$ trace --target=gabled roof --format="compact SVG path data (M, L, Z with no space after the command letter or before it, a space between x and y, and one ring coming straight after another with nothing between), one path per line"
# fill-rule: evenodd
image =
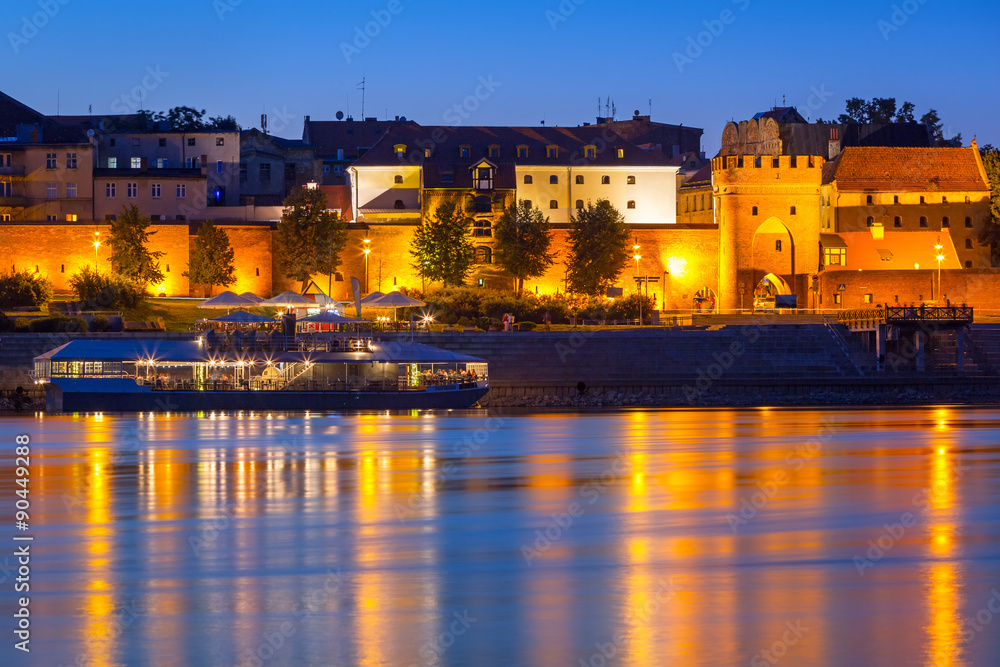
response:
M710 160L697 172L681 186L680 190L693 189L703 189L711 186L712 182L712 164Z
M752 117L756 120L763 118L771 118L780 123L807 123L808 121L799 113L795 107L776 107L767 112L760 112Z
M241 142L246 141L253 143L260 142L266 143L269 142L282 148L294 148L307 149L314 148L301 139L289 139L275 135L267 134L256 128L247 129L240 133Z
M786 155L809 155L828 156L832 130L836 131L837 140L842 148L859 146L878 147L905 147L922 148L930 146L930 138L926 125L916 123L861 124L857 123L835 124L800 123L796 122L788 123L779 123L779 134L782 144L782 153Z
M21 124L34 123L41 123L45 121L45 116L15 99L0 91L0 137L11 137L16 136L17 126Z
M305 120L303 131L303 141L316 148L317 157L335 159L339 148L344 151L344 159L350 161L357 159L359 148L369 148L375 145L396 121L347 120L341 121L321 121Z
M962 264L958 257L951 235L946 231L902 231L884 230L884 239L876 240L869 231L821 235L823 246L829 248L846 247L846 265L825 266L825 271L892 270L916 270L917 265L924 270L937 268L935 244L941 243L944 259L941 264L941 269L962 269ZM831 237L840 237L840 243L835 243Z
M906 148L853 147L845 149L837 161L834 178L840 191L989 191L990 187L979 167L977 148Z

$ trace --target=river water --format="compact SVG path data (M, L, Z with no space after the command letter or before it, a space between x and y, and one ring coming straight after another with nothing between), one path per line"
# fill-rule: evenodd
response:
M874 410L640 410L609 413L489 413L482 411L388 414L264 414L25 416L0 419L3 599L0 663L51 665L594 665L995 665L1000 663L1000 411L928 407ZM13 535L30 535L30 655L14 649L16 569ZM14 442L19 433L31 437L29 531L14 531Z

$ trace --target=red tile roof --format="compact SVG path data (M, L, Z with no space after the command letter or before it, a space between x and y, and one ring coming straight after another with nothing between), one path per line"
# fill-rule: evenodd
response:
M320 185L319 188L328 196L328 209L341 209L340 220L353 221L353 214L351 193L351 189L349 185Z
M980 191L989 190L989 186L979 165L975 147L963 148L914 148L846 147L839 159L834 178L841 191L963 191Z

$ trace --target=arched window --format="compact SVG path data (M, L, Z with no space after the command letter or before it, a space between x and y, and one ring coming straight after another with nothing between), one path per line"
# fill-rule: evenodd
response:
M401 175L395 175L394 179L394 183L397 184L402 184L403 182L403 176Z
M610 183L610 177L606 175L605 175L603 176L602 177L602 185L609 185Z
M630 185L635 185L636 183L636 177L634 176L628 176L627 179L627 184Z
M550 200L549 207L551 209L557 209L559 208L557 200Z
M490 197L485 195L481 195L476 197L474 201L474 211L477 213L492 213L492 201Z
M555 185L559 183L559 179L557 175L551 175L550 178L550 184L551 184Z
M575 179L576 184L579 185L583 185L584 183L584 176L582 175L577 175Z
M636 207L636 202L633 200L629 200L627 203L627 209L635 209Z
M752 214L753 216L757 216L758 214L758 208L759 207L756 206L752 207Z
M780 239L775 241L775 249L777 252L781 252L782 248L782 242Z
M584 208L584 204L583 200L576 200L575 205L576 203L576 209L581 210Z
M524 178L524 184L532 184L533 182L533 177L530 175L525 175Z
M397 209L405 209L405 206L403 200L395 200L394 208Z
M793 216L797 214L796 208L795 206L791 206L790 209L790 215L794 215Z
M481 264L492 264L492 248L485 246L477 246L475 252L475 262Z

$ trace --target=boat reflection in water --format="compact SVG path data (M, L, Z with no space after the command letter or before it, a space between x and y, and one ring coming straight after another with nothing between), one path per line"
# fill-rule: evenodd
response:
M585 414L488 414L484 411L340 414L221 413L60 416L0 421L0 438L30 431L33 441L33 526L38 553L32 569L32 614L38 658L48 664L259 665L734 665L987 665L1000 655L1000 633L990 624L1000 603L997 561L1000 415L992 411L929 408L881 411L675 410Z

